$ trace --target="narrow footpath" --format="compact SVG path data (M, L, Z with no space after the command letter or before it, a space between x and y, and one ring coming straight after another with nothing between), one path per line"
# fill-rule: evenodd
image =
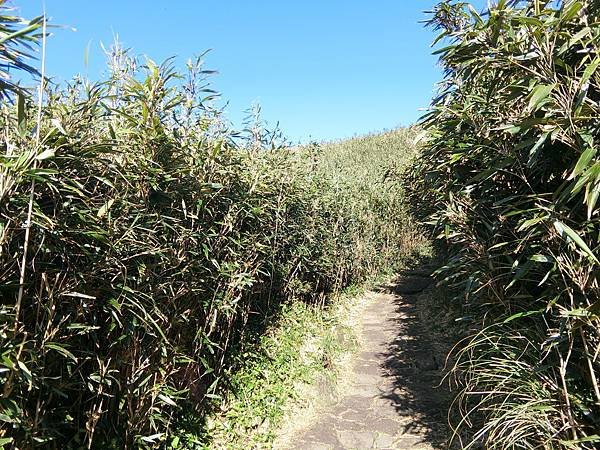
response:
M362 344L351 371L348 375L351 379L347 390L337 403L320 412L310 427L297 433L291 448L298 450L376 449L443 449L447 435L446 418L448 395L443 387L438 387L442 378L443 354L422 319L424 306L420 300L431 293L432 282L425 268L405 273L394 285L381 287L365 310L362 320Z

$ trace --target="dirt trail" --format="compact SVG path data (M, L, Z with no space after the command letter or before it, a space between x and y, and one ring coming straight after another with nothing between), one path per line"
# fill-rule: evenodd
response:
M426 269L420 269L404 274L395 285L382 287L365 310L362 320L362 345L354 363L348 389L338 402L319 413L310 428L297 433L293 441L293 449L323 450L346 449L442 449L446 432L447 392L437 387L440 381L443 358L440 344L432 341L431 334L421 319L423 307L418 299L429 294L422 292L432 284Z

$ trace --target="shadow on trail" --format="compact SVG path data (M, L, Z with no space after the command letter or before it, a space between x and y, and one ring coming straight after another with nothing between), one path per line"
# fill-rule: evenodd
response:
M391 402L399 416L404 416L404 433L423 436L423 441L437 448L445 449L448 435L447 414L450 396L446 384L442 382L445 353L450 342L436 342L431 317L424 311L427 307L421 304L421 300L431 295L434 284L430 276L433 269L427 265L416 269L403 272L395 284L379 287L380 289L395 295L396 313L387 320L393 323L397 331L395 337L381 354L383 361L381 365L386 377L391 382L386 390L380 394L380 398Z

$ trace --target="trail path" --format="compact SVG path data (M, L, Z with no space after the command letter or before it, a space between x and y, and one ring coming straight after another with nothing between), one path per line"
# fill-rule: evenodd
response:
M437 387L441 379L442 358L438 343L433 342L421 316L420 296L427 295L423 290L432 285L427 270L419 269L403 275L395 285L384 287L374 295L373 301L367 306L362 317L362 345L353 366L349 388L338 402L320 413L309 428L298 433L293 442L293 449L321 450L354 449L442 449L446 430L447 395L443 389Z

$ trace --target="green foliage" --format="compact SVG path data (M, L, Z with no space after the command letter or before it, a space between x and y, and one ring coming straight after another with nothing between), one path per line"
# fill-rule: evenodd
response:
M5 99L16 93L23 93L20 87L11 78L10 73L11 69L37 75L39 75L38 71L30 62L34 55L33 51L43 37L42 33L43 25L45 18L41 16L28 21L20 17L11 15L12 9L5 4L5 0L0 0L0 63L2 67L0 70L0 98Z
M414 201L450 248L448 264L439 271L442 279L455 293L474 334L456 348L454 373L463 389L455 404L459 415L458 436L471 427L472 439L462 444L466 449L480 441L487 448L597 448L600 441L600 394L598 387L600 337L598 280L600 164L597 153L600 91L599 12L597 1L512 1L500 0L481 16L467 3L443 2L434 10L430 24L443 32L438 41L446 45L437 51L446 75L431 110L422 121L428 132L420 162L412 179Z
M335 380L340 358L355 348L357 332L347 324L347 313L362 291L356 284L344 288L344 294L327 301L326 307L296 302L285 306L266 332L247 342L235 352L235 363L228 378L231 386L223 400L218 400L205 437L190 437L189 442L206 442L210 448L261 448L271 446L286 414L296 416L297 410L311 401L310 390L325 379ZM401 129L380 134L371 135L301 150L302 160L309 165L301 171L312 174L320 185L319 203L329 203L338 213L338 223L328 231L338 234L337 254L332 266L351 274L348 280L363 280L381 272L390 272L405 264L407 260L427 252L426 243L418 234L406 211L403 192L394 174L401 170L414 153L413 130ZM330 244L327 236L314 238L322 244Z
M189 427L199 427L210 403L227 388L226 378L240 361L232 357L250 336L255 336L284 304L293 302L324 303L327 295L395 265L418 244L398 209L402 188L393 180L343 179L327 168L331 157L317 147L296 149L279 146L276 136L254 126L245 134L228 130L218 112L209 107L214 94L206 86L200 61L189 61L187 73L177 72L169 60L159 66L149 59L139 61L117 46L109 55L110 79L96 83L79 79L47 92L39 121L29 98L15 106L4 102L0 108L3 147L0 157L0 337L0 438L14 448L119 448L171 446L190 417L199 419Z

